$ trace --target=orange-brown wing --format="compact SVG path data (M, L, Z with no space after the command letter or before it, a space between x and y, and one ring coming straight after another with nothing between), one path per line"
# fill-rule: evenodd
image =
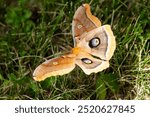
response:
M92 30L93 31L88 32L86 35L81 35L81 37L80 42L79 40L76 46L78 47L85 48L90 54L100 58L100 59L109 60L110 60L110 59L114 53L114 52L116 48L116 43L115 38L111 29L110 25L104 25L102 26L97 28Z
M56 58L48 60L43 63L36 68L33 74L33 76L34 80L39 81L45 80L47 78L52 76L63 75L68 73L72 71L75 67L75 55L71 54L67 54L69 55L66 55Z
M75 48L73 48L73 53L76 54L76 58L75 62L85 73L86 74L88 75L92 73L96 73L101 71L109 67L109 61L106 61L95 58L90 54L86 51L86 49L81 48L77 47Z
M85 56L85 54L83 58L83 56L79 56L76 60L76 64L84 71L84 73L88 75L92 73L96 73L102 71L107 68L109 67L109 61L105 61L95 58L90 55Z
M101 26L101 23L99 19L91 14L90 7L88 4L84 4L78 8L74 15L72 24L72 28L73 36L75 44L76 46L76 40L78 40L80 36L84 33L88 32L96 28Z

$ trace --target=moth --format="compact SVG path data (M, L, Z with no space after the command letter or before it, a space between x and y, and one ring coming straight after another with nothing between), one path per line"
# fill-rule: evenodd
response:
M77 64L84 72L84 73L88 75L92 73L96 73L101 71L109 67L109 61L113 55L116 47L116 43L115 38L111 29L110 25L101 25L101 21L95 16L91 13L89 4L84 4L78 8L74 15L72 25L72 29L74 44L74 49L73 47L69 54L66 54L59 57L48 60L47 60L43 63L37 67L33 73L33 76L34 80L39 81L45 80L47 78L52 76L63 75L68 73L72 71L75 67Z

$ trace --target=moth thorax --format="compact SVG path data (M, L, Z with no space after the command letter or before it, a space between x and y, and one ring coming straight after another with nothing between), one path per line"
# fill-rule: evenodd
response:
M74 54L78 54L83 51L85 50L79 47L76 47L72 49L72 53Z

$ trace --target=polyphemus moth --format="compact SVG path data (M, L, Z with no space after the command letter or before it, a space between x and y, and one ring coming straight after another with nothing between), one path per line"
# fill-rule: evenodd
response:
M101 71L109 67L109 61L110 59L113 55L116 47L116 43L115 38L111 29L110 25L105 25L101 26L101 22L98 18L91 14L90 7L88 4L84 4L78 8L74 15L72 24L72 28L74 43L74 49L73 47L69 54L66 54L59 57L48 60L43 63L36 68L33 74L33 78L37 81L41 81L49 77L59 75L63 75L68 73L72 71L75 67L77 65L88 75L92 73L96 73Z

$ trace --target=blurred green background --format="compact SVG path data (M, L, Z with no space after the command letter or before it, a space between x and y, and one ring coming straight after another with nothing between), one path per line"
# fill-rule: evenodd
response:
M61 99L66 100L74 99L77 100L84 99L88 100L103 99L150 99L150 22L150 0L78 0L74 1L68 0L0 0L0 99L53 99L57 100ZM46 59L48 59L59 56L73 47L73 43L71 25L74 13L82 3L90 3L92 13L100 19L103 24L111 24L117 43L117 47L114 55L110 61L110 68L96 74L85 75L82 70L78 67L68 74L63 76L52 77L41 82L37 82L32 79L32 74L35 68Z

